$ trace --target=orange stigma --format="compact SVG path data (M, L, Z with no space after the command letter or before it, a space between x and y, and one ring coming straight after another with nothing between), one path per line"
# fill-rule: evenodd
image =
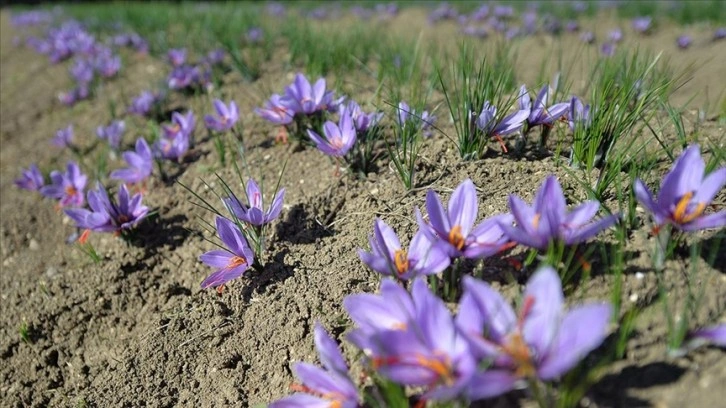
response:
M231 269L247 263L246 259L243 257L237 256L233 256L230 260L226 267L227 269Z
M448 386L453 385L455 381L455 376L451 366L451 362L448 356L444 356L443 360L435 358L424 357L419 355L420 356L416 356L416 360L419 365L434 372L438 377L438 379Z
M689 214L687 212L688 207L693 197L693 192L689 192L680 198L677 204L674 212L672 217L675 222L679 224L685 224L690 222L702 215L706 208L705 203L698 203L694 211Z
M503 140L500 135L496 135L493 137L497 140L501 147L504 153L508 153L508 149L507 149L505 144Z
M89 236L90 236L90 229L85 229L80 236L79 235L78 242L81 244L86 244L87 241Z
M408 260L406 251L401 249L397 249L394 254L394 263L397 271L401 276L408 271L410 264L409 260Z
M541 214L540 213L536 213L533 217L532 222L533 227L536 229L538 228L539 222L541 218Z
M64 191L65 191L66 195L73 196L71 195L75 195L78 193L77 189L73 186L67 186Z
M448 242L459 250L461 250L465 244L465 240L461 232L462 228L460 225L456 225L450 230L448 238Z

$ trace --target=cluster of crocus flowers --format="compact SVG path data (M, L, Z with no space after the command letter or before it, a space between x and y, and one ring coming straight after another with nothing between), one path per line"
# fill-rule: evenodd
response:
M656 199L640 179L636 180L634 186L635 195L640 204L651 213L656 231L666 224L670 224L681 231L691 231L709 228L718 228L726 226L726 210L721 211L706 215L706 211L716 195L726 183L726 167L722 167L706 175L705 171L706 165L700 154L700 147L696 145L691 145L678 157L669 173L663 179Z
M264 249L264 242L265 226L279 217L283 204L285 189L280 189L273 197L270 207L266 211L262 192L255 180L249 179L246 184L247 204L232 193L222 200L225 207L230 214L229 219L219 216L215 219L218 235L227 249L217 250L205 253L199 258L206 264L218 269L203 281L202 288L215 287L219 289L228 282L239 277L254 264L254 253L260 255Z
M50 174L51 184L41 187L40 191L43 196L58 200L59 207L79 207L83 205L84 201L84 191L87 181L87 176L81 172L80 168L76 162L69 161L65 172L53 171Z
M507 237L513 241L531 248L546 250L552 243L560 243L569 246L583 242L616 223L619 215L611 215L594 222L591 221L600 208L600 202L593 200L584 202L569 212L562 189L555 176L551 175L546 178L543 184L537 192L532 207L515 195L509 195L509 206L516 223L513 227L510 223L500 222L500 226Z
M174 111L171 124L162 125L162 134L155 144L155 151L157 156L165 159L176 160L181 160L190 148L191 138L195 125L195 118L192 111L188 111L185 115Z
M220 100L214 100L213 104L216 112L216 116L212 115L207 115L203 118L208 129L218 132L225 132L230 130L235 126L239 119L239 112L235 101L230 101L229 106Z
M120 145L122 137L126 127L124 120L114 120L107 126L100 126L96 129L96 133L99 138L107 141L110 146L114 149L118 149Z
M424 279L418 278L413 281L410 293L396 281L387 279L382 282L379 294L354 294L346 297L342 303L355 325L346 338L365 355L364 362L370 370L397 384L416 390L422 400L443 402L470 401L494 397L527 385L560 378L603 342L608 333L613 308L608 303L591 303L566 309L560 280L553 268L546 266L535 271L524 289L520 310L516 312L504 298L486 283L470 277L464 278L464 294L459 303L458 312L454 317L445 303L430 291ZM293 387L298 393L273 403L273 407L313 404L356 407L359 402L358 392L348 375L348 369L334 341L318 326L315 341L325 370L302 363L296 364L296 371L303 384Z
M123 234L134 227L147 216L149 209L142 204L142 196L139 192L131 197L126 185L122 184L119 189L117 201L112 201L109 197L107 191L102 185L98 184L96 189L88 192L87 201L90 209L78 208L64 209L65 213L74 220L78 228L95 232L110 232L118 234Z
M358 103L352 99L339 105L339 113L341 116L346 114L350 116L353 122L353 124L357 133L362 135L366 133L371 129L377 126L383 117L383 112L376 112L368 113L364 112Z

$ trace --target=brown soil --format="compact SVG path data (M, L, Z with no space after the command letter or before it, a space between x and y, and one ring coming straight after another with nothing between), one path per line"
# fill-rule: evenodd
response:
M70 157L48 144L55 130L73 122L80 145L91 146L96 126L109 120L107 101L114 100L123 107L131 97L164 77L164 64L152 58L127 55L121 77L106 84L95 99L69 109L56 104L56 92L69 86L66 65L49 66L44 57L10 45L13 34L6 12L2 12L0 102L0 195L0 248L2 252L0 339L0 400L3 406L247 406L263 404L286 394L293 379L290 367L293 361L316 361L310 330L317 319L341 340L350 324L340 303L348 293L376 291L380 277L366 269L357 258L356 249L365 246L375 216L385 219L401 236L410 236L416 227L412 209L423 204L427 187L447 196L467 176L479 187L480 217L506 211L507 194L513 193L529 199L547 174L556 173L573 203L586 197L583 188L551 157L536 159L516 158L494 153L481 161L461 162L451 142L440 135L424 143L414 191L407 193L386 160L366 180L335 176L333 163L317 151L269 143L275 130L252 113L272 89L281 89L295 72L283 66L268 66L259 81L249 84L230 74L220 96L237 100L245 127L246 158L253 176L273 185L285 161L288 165L281 183L287 190L282 218L276 222L267 267L230 284L221 296L212 290L202 291L198 284L210 271L197 257L212 247L202 239L200 218L211 222L212 216L190 203L193 197L178 184L154 182L144 200L160 215L140 226L140 245L129 245L110 236L93 236L91 240L104 261L97 265L64 241L73 230L69 221L38 195L16 189L12 184L20 169L36 161L45 170L61 167ZM706 347L681 358L667 358L664 316L658 297L658 278L650 266L651 240L645 227L629 238L627 268L623 284L624 312L636 306L643 309L624 359L607 367L602 378L585 397L590 406L719 406L725 398L726 354ZM662 47L679 68L711 56L675 97L679 102L712 85L707 97L702 94L690 106L699 108L723 93L724 83L717 73L726 63L725 45L706 43L711 31L701 27L692 29L698 44L683 54L672 43L679 30L668 26L646 40L646 46L655 51ZM714 270L699 257L692 276L688 256L668 264L663 276L672 310L681 310L689 284L706 289L693 326L715 322L726 308L726 261L721 255ZM183 168L178 181L214 200L202 182L219 189L214 172L227 180L237 180L231 167L221 168L211 140L196 146L197 160ZM605 260L594 265L594 277L577 290L573 299L609 299L613 282ZM514 297L527 275L496 259L487 265L495 285ZM549 45L550 37L523 40L519 54L538 61L522 71L522 80L532 81ZM209 96L171 99L168 109L193 108L198 120L210 110ZM723 141L723 124L704 122L697 140ZM142 120L127 118L130 123L125 139L128 144L146 127ZM393 26L395 32L417 18L416 11L406 11ZM694 237L708 244L718 241L713 230ZM22 342L18 329L27 323L30 342ZM528 402L505 396L503 406ZM443 25L435 35L442 39L452 27ZM444 132L454 134L450 124L441 121ZM716 201L722 207L725 199L723 191ZM519 283L502 278L510 273ZM199 123L196 135L206 134Z

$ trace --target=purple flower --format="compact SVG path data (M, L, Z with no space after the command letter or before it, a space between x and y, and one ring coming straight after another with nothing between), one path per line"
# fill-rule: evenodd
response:
M173 67L178 67L184 64L186 60L187 56L187 52L185 48L181 48L179 49L170 49L167 54L168 60Z
M253 111L261 117L274 124L282 125L286 125L292 122L295 115L294 109L289 108L287 103L282 103L286 100L278 94L273 94L269 100L265 104L264 108L257 108Z
M617 28L612 30L608 33L608 38L610 42L615 43L621 42L623 38L623 34L621 29Z
M496 119L497 113L497 108L486 101L481 112L476 119L476 126L488 137L495 137L504 136L518 131L524 124L530 114L530 110L519 110L503 118L498 123Z
M153 167L153 158L151 150L144 138L139 138L135 144L136 151L128 151L121 154L129 167L112 171L109 178L120 180L130 184L135 184L141 182L151 175Z
M530 101L530 97L526 89L523 85L520 91L519 103L520 111L524 110L530 112L527 121L529 128L539 125L551 126L566 114L569 108L569 103L558 103L548 107L547 104L551 92L548 85L544 85L538 94L533 105Z
M255 44L259 43L263 40L264 34L263 30L261 28L257 27L252 27L246 32L245 37L246 41L251 44Z
M456 323L460 332L468 341L472 352L479 362L489 361L493 369L508 370L510 375L500 375L496 384L492 384L486 395L477 395L477 387L472 387L471 399L494 396L513 389L519 379L538 378L545 381L555 379L566 373L590 352L599 346L606 337L612 310L611 305L604 303L593 303L565 310L560 279L552 267L546 266L538 269L532 276L526 286L520 311L518 316L508 303L486 283L467 276L464 277L464 294L460 302Z
M726 347L726 323L704 328L689 333L689 337L694 345L695 347L709 343L721 347Z
M279 190L273 197L272 204L266 213L264 210L264 202L262 193L254 180L249 179L246 186L246 190L248 205L243 204L234 194L222 200L231 213L238 219L254 226L260 226L269 223L279 217L282 209L285 192L284 188Z
M568 124L573 133L578 124L586 128L590 126L591 120L590 109L590 105L584 105L580 99L576 97L572 97L569 110L567 114Z
M398 106L398 116L400 127L412 126L415 128L419 128L423 133L424 137L431 137L431 130L437 119L435 116L424 110L420 114L413 109L405 102L401 101Z
M108 127L99 126L96 131L97 136L101 139L104 139L108 141L109 145L115 149L119 147L123 134L125 130L125 122L122 120L114 120Z
M172 112L172 122L168 125L162 125L163 137L169 139L173 139L180 135L186 135L188 137L193 133L196 122L193 112L190 109L185 115L178 112Z
M239 119L239 113L237 105L234 101L230 101L229 106L225 105L221 100L214 100L213 102L217 115L218 116L206 115L204 119L207 128L219 132L224 132L232 129Z
M611 57L615 54L616 48L616 47L615 43L611 42L606 42L602 44L601 49L601 54L606 57Z
M96 190L88 191L88 204L92 210L77 208L64 210L67 215L76 222L76 227L97 232L122 232L136 226L148 214L149 208L141 204L142 196L139 192L131 198L125 184L121 185L118 194L118 202L112 202L103 186L98 184Z
M445 211L439 197L433 190L429 190L426 197L426 206L430 221L430 225L424 222L417 208L416 213L421 229L430 240L440 242L449 256L453 258L462 256L476 259L491 256L501 251L508 242L499 224L511 222L511 214L498 215L485 220L474 228L474 222L477 216L478 208L476 192L473 182L469 179L465 179L454 191L448 203L448 211Z
M131 104L128 109L128 113L144 116L148 114L154 106L154 105L158 103L161 98L149 91L143 91L140 95L133 99Z
M457 330L452 317L443 301L430 292L424 279L418 278L413 282L411 299L413 304L413 310L403 309L404 304L410 305L411 301L393 304L389 307L400 307L411 316L406 322L389 329L369 330L371 321L382 315L380 309L361 310L361 297L352 297L344 299L344 304L357 326L363 329L356 334L363 346L363 351L369 359L372 366L377 372L395 382L408 386L425 387L424 399L430 400L447 401L458 397L466 390L476 369L475 363L466 341Z
M352 147L356 141L356 131L353 125L353 121L347 111L340 115L339 125L327 120L323 126L323 130L324 138L312 130L307 131L309 136L316 145L319 150L328 155L336 157L340 157L345 156Z
M203 75L198 66L185 65L181 65L175 67L169 75L167 81L169 88L179 90L203 83Z
M361 260L373 270L384 275L392 276L402 280L408 280L423 275L437 274L447 268L451 262L447 253L437 244L429 240L423 231L418 231L412 239L408 250L402 249L398 238L393 230L380 219L376 219L374 226L374 234L369 237L371 252L359 249L358 253Z
M651 29L652 18L648 16L641 16L633 19L632 24L633 29L637 32L641 34L645 34Z
M71 75L76 82L82 84L86 84L90 83L93 79L94 72L92 64L88 60L81 58L76 58L73 64L70 69Z
M634 186L635 197L652 215L657 228L668 223L683 231L691 231L709 228L718 228L726 226L726 210L703 216L705 210L726 182L726 167L722 167L705 176L705 161L701 158L699 145L690 145L675 162L672 169L663 180L656 200L650 191L640 179L636 179Z
M106 54L101 54L95 61L95 67L98 72L105 78L109 78L113 77L120 71L121 67L121 60L120 56L116 55Z
M67 147L71 147L73 144L74 134L72 125L69 125L66 127L58 130L52 140L53 145L63 148Z
M685 49L689 48L692 43L692 39L690 36L686 35L681 35L676 39L676 43L679 48L681 49Z
M15 180L14 184L19 188L32 191L39 191L45 184L44 176L43 176L36 164L31 164L28 170L23 170L21 177Z
M721 27L717 29L714 32L712 39L714 41L720 40L726 38L726 29L725 27Z
M270 408L319 407L356 408L360 406L357 389L355 385L348 375L348 368L336 342L328 335L320 324L316 322L314 332L315 346L324 369L310 364L301 362L294 365L295 374L300 380L302 384L292 386L297 392L291 396L280 399L270 404Z
M565 25L565 30L568 32L575 32L579 31L580 27L578 22L575 20L568 20Z
M285 88L285 97L284 102L297 114L303 114L308 115L319 111L330 110L333 106L333 91L326 91L326 82L324 78L318 79L313 87L303 74L298 73L295 78L292 84Z
M82 173L77 163L69 161L67 165L66 173L62 173L58 171L52 171L50 175L51 184L45 186L40 189L41 194L46 197L58 199L60 207L71 206L81 207L84 202L84 190L87 180L87 176Z
M362 134L366 133L368 129L374 127L379 123L383 116L383 112L375 112L368 114L362 111L359 105L353 100L349 100L347 104L341 104L339 107L339 115L350 115L354 125L356 132Z
M499 223L505 234L512 240L529 247L544 250L554 241L559 241L567 245L573 245L584 241L616 223L619 215L611 215L595 222L589 223L600 207L600 202L593 200L584 202L568 213L564 195L556 177L552 175L546 178L542 186L536 194L533 206L528 205L516 195L509 195L509 205L517 225L513 226L506 222Z
M205 253L200 256L200 260L204 263L218 269L201 282L201 288L217 287L241 276L254 263L254 254L252 250L249 246L246 239L235 223L225 218L218 216L216 220L217 233L228 250L213 250Z
M218 48L208 52L206 60L209 64L214 65L221 64L224 60L226 53L224 49Z

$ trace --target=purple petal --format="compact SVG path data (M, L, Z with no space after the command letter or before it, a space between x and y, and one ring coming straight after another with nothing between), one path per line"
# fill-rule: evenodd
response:
M248 247L246 240L235 223L223 217L217 216L216 219L216 225L219 236L223 243L229 248L231 252L238 256L243 256L245 251L243 250ZM252 262L250 259L246 259L248 264Z
M271 403L268 408L330 408L331 404L331 400L317 397L310 394L296 393L291 396L286 397Z
M228 251L222 250L212 250L201 255L200 260L207 265L216 268L224 268L229 264L231 259L234 255Z
M710 204L716 195L726 183L726 166L713 172L704 178L698 190L693 197L693 202L706 205Z
M344 376L347 375L348 369L347 365L339 349L338 345L328 334L318 321L316 322L314 330L314 339L317 351L321 362L326 369L336 372Z
M477 216L478 209L476 192L474 184L470 179L466 179L454 191L449 201L448 208L448 218L454 226L460 226L462 235L466 237L469 233Z
M470 382L467 393L467 397L471 400L475 400L495 397L514 389L519 379L512 372L501 370L489 370L474 374Z
M428 190L426 198L426 206L431 224L431 225L436 232L444 238L447 237L451 227L448 215L445 211L437 194L432 190Z
M201 284L201 288L206 289L210 287L214 287L225 284L230 281L239 277L248 269L248 264L243 264L233 268L224 268L214 272L205 279Z
M717 325L697 330L691 334L691 337L705 340L717 346L726 347L726 324Z
M565 244L570 245L582 242L596 235L603 230L608 228L616 223L619 218L619 214L613 214L588 225L580 228L565 236Z
M517 319L511 306L500 294L484 282L465 275L463 284L464 288L464 294L460 302L459 312L456 318L457 327L461 330L479 353L484 356L493 357L499 353L496 344L501 343L506 336L516 327ZM486 336L487 341L481 336Z
M543 355L549 348L554 340L558 327L563 308L564 301L560 278L551 266L539 267L527 283L523 298L525 307L530 309L524 312L525 316L523 331L523 336L527 344L533 347L537 355Z
M693 231L712 228L720 228L726 226L726 210L724 210L719 212L699 217L687 224L681 225L680 229L684 231Z
M678 198L690 192L697 191L702 182L705 169L705 164L703 160L700 156L700 149L698 145L691 145L679 156L670 172L664 177L657 200L660 205L670 205L676 202Z

